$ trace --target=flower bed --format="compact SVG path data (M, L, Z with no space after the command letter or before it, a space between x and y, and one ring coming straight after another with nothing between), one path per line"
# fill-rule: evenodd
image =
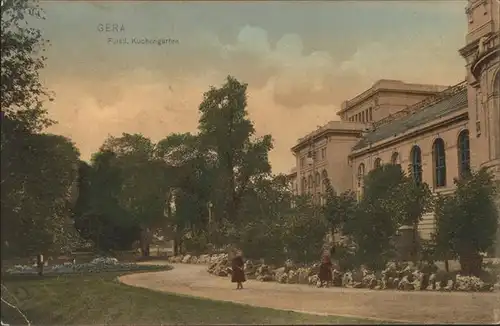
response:
M477 277L439 271L435 265L426 265L420 270L411 263L404 263L400 264L392 262L388 264L383 271L376 272L363 268L356 270L344 272L334 269L332 286L352 288L363 288L377 290L391 289L405 291L451 291L474 292L490 292L500 290L500 279L497 271L489 275L489 281L484 281ZM254 279L265 282L276 282L288 284L306 284L318 287L320 286L318 275L319 271L319 263L304 267L297 267L293 262L287 261L283 267L270 266L259 262L247 260L245 264L245 273L249 279ZM231 268L227 253L226 254L207 255L195 256L190 255L169 257L168 261L173 263L202 264L208 265L207 271L211 274L222 277L231 275ZM500 266L500 262L495 262L495 266Z
M90 263L75 264L68 262L61 264L49 266L45 266L43 271L44 275L57 274L84 273L112 272L146 270L157 270L164 269L166 266L152 265L139 265L134 263L120 262L115 258L109 257L101 257L93 259ZM36 264L32 266L24 265L16 265L11 268L7 269L6 273L13 275L28 275L37 274L37 269Z

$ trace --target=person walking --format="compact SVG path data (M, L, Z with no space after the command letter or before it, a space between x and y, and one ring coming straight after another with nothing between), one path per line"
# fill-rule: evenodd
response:
M232 272L231 279L232 283L237 283L237 290L242 289L243 289L243 284L246 280L244 270L244 262L241 251L237 251L234 258L232 260Z
M322 256L319 273L320 285L321 286L325 285L327 288L329 285L332 281L332 264L329 251L325 251Z

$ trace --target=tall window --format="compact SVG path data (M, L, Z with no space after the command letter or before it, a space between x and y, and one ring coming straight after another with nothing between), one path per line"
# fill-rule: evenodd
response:
M398 152L394 152L391 157L391 164L399 164L399 156Z
M315 178L314 187L315 189L319 187L320 185L320 173L318 172L315 173Z
M411 166L411 170L413 178L416 182L421 182L422 180L422 158L420 146L414 145L411 150L410 154Z
M469 131L464 129L458 136L458 154L459 172L459 176L463 176L470 173L470 152Z
M309 193L311 193L313 185L313 177L314 176L310 175L308 177L308 187Z
M361 163L358 168L357 180L358 182L358 188L361 188L363 184L365 172L365 165L362 163Z
M305 193L307 189L307 181L305 177L303 177L301 181L301 194L305 194Z
M445 146L444 142L440 137L434 141L433 148L434 173L434 186L437 188L446 186L446 167Z
M376 158L374 162L374 168L379 168L382 164L381 160L380 158Z
M373 111L371 107L369 109L369 121L372 121L373 119L372 111Z

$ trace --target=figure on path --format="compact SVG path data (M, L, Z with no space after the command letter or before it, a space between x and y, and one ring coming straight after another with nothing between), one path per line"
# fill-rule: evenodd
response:
M231 280L233 283L237 283L237 290L242 289L243 289L243 284L246 280L244 270L244 263L241 251L237 251L235 256L232 260L232 275Z
M332 281L332 263L330 257L330 253L327 251L325 251L322 256L321 264L319 273L320 285L321 286L325 285L327 287Z

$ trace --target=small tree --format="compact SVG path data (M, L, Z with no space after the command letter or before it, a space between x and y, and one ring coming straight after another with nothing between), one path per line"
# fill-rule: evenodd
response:
M440 197L437 202L436 209L437 225L436 242L440 252L451 254L455 253L459 256L462 272L467 275L479 275L481 269L482 259L480 252L486 251L493 245L498 227L498 212L495 201L497 190L491 173L484 168L460 179L455 179L456 189L453 194L446 198Z
M412 226L412 235L410 253L411 259L415 262L417 261L419 250L419 241L418 226L422 219L424 214L432 212L433 206L433 196L428 184L414 179L410 173L402 178L401 182L394 190L392 197L392 206L394 206L394 211L397 217L398 224L402 226Z
M341 230L344 224L349 218L351 216L355 214L357 202L355 193L349 190L344 192L339 195L335 194L331 186L329 179L325 179L326 193L326 202L322 209L325 218L328 223L332 235Z
M328 229L328 225L323 215L317 206L313 205L311 199L306 196L301 196L296 201L296 211L285 217L283 224L283 242L287 251L288 257L298 262L307 263L318 259L324 245L324 239Z
M365 185L363 191L363 195L353 215L346 220L343 229L343 233L351 237L357 245L357 261L363 262L371 268L376 269L382 268L389 259L393 258L394 250L392 241L397 232L398 224L398 212L399 206L394 199L394 190L400 186L405 177L399 165L383 165L369 172L365 179Z

